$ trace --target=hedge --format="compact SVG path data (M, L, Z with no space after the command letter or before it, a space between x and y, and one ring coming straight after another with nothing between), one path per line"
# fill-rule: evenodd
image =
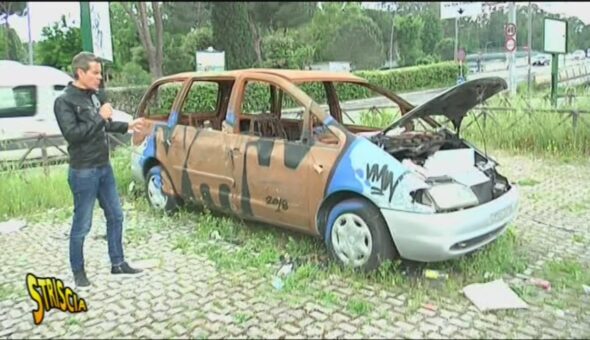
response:
M456 82L459 66L452 62L416 66L384 71L361 71L352 73L370 82L390 90L395 93L401 93L423 89L438 88L453 86ZM147 88L143 86L124 88L107 88L107 96L115 108L129 113L134 114L141 99ZM215 110L217 95L217 84L207 84L191 89L190 99L183 111L188 112L210 112ZM270 95L268 88L254 85L247 87L247 101L244 109L247 112L264 110L269 111ZM181 83L169 85L161 90L156 103L152 103L150 114L162 114L167 115ZM336 88L341 101L369 98L371 92L363 87L345 84L341 84ZM317 102L321 104L326 102L324 89L322 83L309 83L300 85L301 89ZM294 107L290 100L286 99L283 107ZM469 69L463 64L463 71L466 75Z

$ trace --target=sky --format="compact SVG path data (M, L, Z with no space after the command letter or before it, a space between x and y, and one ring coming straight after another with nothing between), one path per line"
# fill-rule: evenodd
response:
M80 25L79 14L79 2L29 2L31 22L31 40L36 41L41 40L41 33L43 27L51 25L55 22L59 21L62 15L66 15L66 22L70 25ZM534 2L548 12L563 14L567 16L577 16L586 24L590 24L590 2ZM12 16L9 19L10 26L14 28L22 41L28 42L27 16L22 17ZM526 5L526 2L522 2L518 5Z

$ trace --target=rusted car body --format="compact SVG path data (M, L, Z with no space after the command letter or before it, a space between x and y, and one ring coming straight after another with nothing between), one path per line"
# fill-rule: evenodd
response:
M471 107L507 87L505 81L499 78L478 79L454 87L423 105L415 107L400 97L349 73L263 69L250 69L213 73L184 73L162 78L153 83L140 103L136 116L145 117L149 125L144 133L133 135L134 156L132 163L134 178L145 183L148 200L155 209L174 210L179 204L189 201L251 220L255 220L319 236L325 240L329 253L342 264L367 270L375 269L383 260L400 257L420 261L439 261L453 258L480 248L502 234L517 213L518 189L496 171L496 162L459 136L460 122ZM382 96L398 108L402 118L384 130L344 122L345 111L337 93L344 86L359 86ZM259 111L248 93L254 84L266 92L268 101ZM156 109L162 87L175 83L176 90L168 104ZM323 107L302 90L305 85L315 83L322 89ZM216 102L200 109L199 92L216 88ZM445 116L454 124L455 133L435 120L435 115ZM423 130L416 128L418 121L427 127Z

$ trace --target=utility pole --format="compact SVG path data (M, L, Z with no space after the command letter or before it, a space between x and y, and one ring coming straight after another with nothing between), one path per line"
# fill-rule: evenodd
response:
M509 69L510 89L511 95L515 95L517 87L515 74L516 52L516 45L515 48L512 52L509 52ZM510 2L509 12L510 16L509 23L516 25L516 7L515 2ZM517 36L515 31L515 38Z
M29 7L30 2L27 2L27 17L28 37L28 49L29 61L29 65L33 65L33 51L31 33L31 28L30 9L30 5Z
M532 42L532 14L531 3L529 0L528 7L528 23L527 32L528 38L527 36L528 43L527 41L528 47L528 97L530 100L531 90L531 81L532 83L531 70L532 66L531 64Z
M389 56L389 67L392 68L393 56L393 42L394 30L395 14L392 13L392 22L390 39Z
M454 54L454 61L456 62L458 58L457 59L458 51L458 17L455 17L455 37Z

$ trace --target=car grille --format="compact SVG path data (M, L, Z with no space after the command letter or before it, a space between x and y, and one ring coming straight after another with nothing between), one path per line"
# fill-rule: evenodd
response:
M484 242L492 238L496 235L500 233L506 226L506 224L487 233L474 238L473 238L456 243L451 246L450 250L463 250Z

